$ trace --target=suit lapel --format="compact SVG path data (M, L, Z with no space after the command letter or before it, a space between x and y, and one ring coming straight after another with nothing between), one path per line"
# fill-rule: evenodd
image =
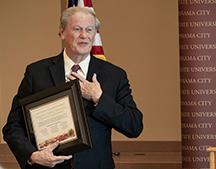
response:
M91 56L91 57L88 70L86 79L89 81L93 80L92 79L92 78L94 71L95 67L93 66L95 65L94 56Z
M99 71L100 67L99 69L99 64L97 64L96 58L93 56L92 55L90 60L88 72L87 74L87 78L85 78L89 81L92 81L93 74L95 73L99 74L97 73L101 71Z
M51 75L52 78L55 85L56 85L60 84L65 83L65 72L64 68L63 53L61 53L61 54L54 58L53 59L53 65L49 67Z

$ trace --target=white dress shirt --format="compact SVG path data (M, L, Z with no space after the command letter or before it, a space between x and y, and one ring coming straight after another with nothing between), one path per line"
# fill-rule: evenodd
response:
M63 55L64 59L65 78L66 82L70 80L66 77L71 74L72 70L71 72L71 69L74 64L78 64L76 63L74 63L69 57L66 53L64 49ZM90 53L84 60L79 63L78 63L80 67L80 69L76 72L86 79L87 77L88 70L90 61Z

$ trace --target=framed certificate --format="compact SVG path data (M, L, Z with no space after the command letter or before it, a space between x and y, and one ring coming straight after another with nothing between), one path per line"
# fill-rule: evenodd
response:
M42 91L33 95L27 97L20 100L22 107L28 136L31 142L36 146L38 150L41 150L50 144L58 140L61 144L54 150L54 154L59 155L67 155L75 153L86 149L91 148L92 144L86 116L84 109L78 80L73 80L59 86L50 88Z

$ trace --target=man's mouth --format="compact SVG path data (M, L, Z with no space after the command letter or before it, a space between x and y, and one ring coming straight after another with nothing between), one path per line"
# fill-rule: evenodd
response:
M86 46L90 43L86 42L79 42L78 45L81 46Z

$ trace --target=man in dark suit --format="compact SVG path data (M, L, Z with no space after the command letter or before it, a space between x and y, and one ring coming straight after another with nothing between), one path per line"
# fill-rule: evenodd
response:
M97 31L99 28L99 22L94 13L90 10L86 8L77 8L69 8L63 12L61 19L59 34L64 43L65 47L64 51L59 55L36 62L27 66L25 75L20 85L17 95L14 97L12 107L6 124L3 129L4 138L7 143L14 154L22 169L46 169L50 167L57 169L114 169L114 163L112 158L111 137L111 130L113 128L128 137L138 137L143 128L142 119L142 113L138 110L131 94L131 91L125 71L111 63L100 60L90 55L91 48ZM86 112L93 146L92 148L78 153L73 154L73 156L55 156L52 151L59 145L58 141L39 151L34 147L28 139L19 99L33 94L53 86L57 86L75 78L79 79ZM77 69L73 73L70 69L76 65ZM73 166L71 166L71 157L73 161Z

